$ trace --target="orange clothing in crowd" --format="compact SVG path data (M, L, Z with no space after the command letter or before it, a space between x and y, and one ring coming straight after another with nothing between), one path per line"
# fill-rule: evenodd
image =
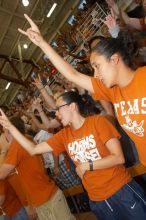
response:
M145 31L146 29L146 17L139 19L140 23L142 27L142 30Z
M141 67L136 70L133 80L126 86L122 88L118 86L114 86L111 88L106 88L102 82L94 78L92 78L92 84L94 89L94 93L93 95L94 99L103 99L109 101L113 103L117 119L122 127L131 139L135 142L138 152L140 161L145 165L146 165L146 133L145 135L146 127L146 67Z
M6 164L16 165L15 166L18 172L18 176L20 180L21 184L26 195L26 198L29 204L35 207L39 206L43 204L48 201L51 196L56 192L57 188L57 187L53 181L46 175L41 159L39 156L32 156L27 153L20 145L16 140L13 140L10 147L7 155L4 162Z
M77 166L80 163L86 162L90 160L95 161L107 156L110 154L108 149L106 148L105 143L109 140L113 138L118 138L119 134L110 122L102 116L96 116L91 116L86 118L84 123L80 129L74 130L70 127L67 127L63 129L55 135L47 140L47 142L53 149L55 154L58 155L65 150ZM82 182L85 188L88 193L89 197L92 201L100 201L106 199L111 196L117 191L125 184L131 180L130 176L125 169L123 165L118 165L110 168L91 171L86 171L83 177Z
M15 216L18 211L22 208L22 206L16 194L12 188L9 184L8 181L4 180L0 180L0 195L4 195L5 197L5 198L4 202L2 206L0 206L0 211L2 214L6 214L6 216L11 217Z
M26 195L21 184L20 179L18 175L17 169L13 169L15 170L9 175L7 179L9 183L14 190L17 195L17 196L22 204L24 205L22 206L26 206L28 205L26 197Z

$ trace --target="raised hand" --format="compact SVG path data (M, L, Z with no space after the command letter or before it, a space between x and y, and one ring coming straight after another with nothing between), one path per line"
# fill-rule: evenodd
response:
M27 20L30 25L30 28L29 28L25 31L19 28L18 27L18 31L27 36L35 45L40 46L41 44L44 40L42 36L38 27L37 26L27 14L24 14L24 16Z
M12 125L11 123L5 114L2 110L1 108L0 111L0 124L5 128L9 130Z
M104 22L105 25L110 29L110 28L114 28L116 25L116 21L115 16L113 10L114 9L109 10L111 11L111 14L108 14L103 22Z
M38 77L34 80L35 81L31 83L34 85L40 90L44 87L42 82L41 79L40 75L38 73Z
M110 9L112 8L115 15L119 16L119 10L118 6L114 0L106 0L107 3Z

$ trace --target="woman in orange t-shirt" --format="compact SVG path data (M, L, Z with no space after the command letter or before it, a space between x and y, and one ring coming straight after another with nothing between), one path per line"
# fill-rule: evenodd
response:
M64 127L63 129L45 142L35 145L24 137L9 121L1 110L0 123L7 129L8 129L21 145L21 146L31 154L39 154L53 150L56 155L59 155L61 152L66 151L73 161L76 166L77 173L80 177L85 188L89 196L91 210L94 212L98 219L107 220L139 219L143 220L146 219L146 197L141 188L135 181L131 180L131 178L123 165L124 159L119 140L119 134L110 122L102 116L95 115L95 116L84 117L84 111L86 108L81 97L78 93L72 91L65 93L59 97L56 103L57 108L56 115L60 120Z
M0 211L4 217L5 220L20 220L18 219L25 220L29 220L29 218L25 210L22 206L22 205L19 200L16 194L10 185L7 180L1 180L0 183Z

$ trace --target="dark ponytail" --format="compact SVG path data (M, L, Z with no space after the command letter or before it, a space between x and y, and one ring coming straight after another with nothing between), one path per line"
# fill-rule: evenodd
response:
M100 111L97 107L96 109L95 103L92 98L90 99L89 100L89 95L87 96L88 95L81 96L78 92L74 91L68 91L70 92L66 92L61 95L61 96L66 103L70 104L72 103L76 103L76 104L81 115L85 117L91 115L100 113Z
M61 96L65 102L70 104L72 103L76 103L78 107L78 109L81 115L84 115L85 113L85 107L84 105L85 103L82 98L80 94L79 96L79 93L74 91L68 91L70 92L66 92L61 95Z
M107 59L111 59L110 58L113 54L118 53L121 57L126 65L132 69L136 69L138 65L137 60L139 50L138 49L138 44L132 33L128 30L122 30L121 32L120 30L118 37L116 38L109 38L101 39L97 45L93 48L92 47L92 52L96 52L100 54L105 56Z

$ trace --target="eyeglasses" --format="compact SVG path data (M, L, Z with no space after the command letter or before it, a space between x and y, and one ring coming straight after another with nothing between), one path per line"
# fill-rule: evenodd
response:
M72 103L67 103L62 105L61 105L57 107L56 107L55 111L60 111L58 110L64 106L69 105Z

